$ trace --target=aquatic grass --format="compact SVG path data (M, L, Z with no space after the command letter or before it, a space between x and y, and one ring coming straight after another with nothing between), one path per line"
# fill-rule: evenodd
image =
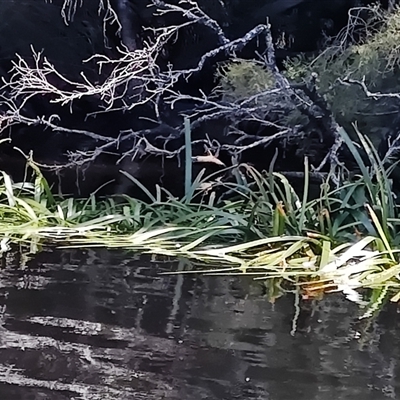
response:
M123 196L105 199L97 199L93 196L86 200L76 200L70 199L60 202L55 206L46 207L41 200L35 200L31 186L27 185L18 200L18 207L8 209L3 202L0 211L3 215L3 222L8 211L11 213L9 218L14 224L7 224L7 232L13 231L18 221L25 223L29 221L30 226L38 229L47 224L67 227L91 225L92 229L103 230L110 235L134 231L142 228L147 229L169 226L183 227L182 229L195 227L200 231L205 227L215 227L215 238L222 236L220 226L227 226L236 230L229 230L229 240L247 240L256 237L302 234L304 230L319 232L320 217L314 212L316 202L301 203L285 177L277 173L272 176L273 187L271 187L271 177L266 177L248 165L240 166L253 183L245 189L239 186L237 198L219 202L217 207L204 203L186 203L172 197L165 201L158 199L150 204ZM275 194L275 204L267 198L268 192L279 193L280 198ZM303 220L302 227L295 225L300 215ZM16 203L18 197L12 196L12 202ZM14 187L8 189L8 193L13 193ZM202 184L196 177L197 185ZM235 184L227 184L228 188Z
M345 200L348 205L350 198L358 194L361 198L357 199L354 203L360 205L367 203L372 204L375 211L380 213L380 226L383 231L386 238L390 238L393 233L389 223L389 219L394 218L398 215L394 205L394 198L391 181L388 173L384 165L372 143L369 139L360 133L356 125L353 125L357 134L363 149L368 159L369 165L367 166L354 144L346 132L342 132L342 137L358 165L365 183L362 185L358 185L358 193L354 190L348 192Z
M192 187L192 141L190 121L188 117L185 117L184 122L185 144L185 195L189 201L192 194L190 190Z
M309 164L305 158L303 194L299 196L283 174L272 170L261 172L246 164L228 168L222 172L231 174L234 180L221 181L216 173L206 176L204 170L194 178L183 198L179 199L158 185L153 193L135 178L125 173L147 196L148 202L122 195L99 198L94 194L86 199L61 199L49 194L49 187L40 171L32 161L27 165L34 170L34 182L13 183L7 174L3 173L0 183L0 252L5 253L14 242L28 247L31 252L39 251L43 245L78 247L93 246L130 249L131 251L190 260L196 267L192 272L247 275L262 281L280 280L280 284L300 289L302 294L308 298L335 291L343 291L349 298L361 300L357 289L386 287L393 299L400 298L398 253L394 246L400 222L398 208L393 200L390 173L379 158L371 143L360 135L361 148L356 147L347 135L344 140L359 166L360 174L331 189L328 180L321 185L321 195L317 198L309 198ZM367 154L367 161L360 156L360 148Z
M62 241L67 242L78 237L84 237L89 241L95 241L98 236L90 236L95 233L102 235L104 240L109 242L109 246L113 246L111 238L134 232L135 238L128 234L124 238L125 242L115 244L120 246L145 243L152 238L157 238L152 242L186 240L192 242L191 247L210 238L222 240L223 236L230 240L237 240L238 237L245 236L244 219L232 209L236 205L230 202L218 209L205 204L184 203L171 197L168 201L156 201L153 205L123 196L105 199L97 199L93 196L86 200L73 199L61 200L56 204L46 206L46 202L36 196L40 192L35 190L32 184L18 185L12 184L8 176L4 174L3 191L0 187L0 234L14 241L24 240L30 235L36 238L44 238L54 242ZM23 187L17 198L15 189ZM43 189L40 193L45 194Z
M379 239L372 237L367 237L352 245L332 247L329 241L312 239L305 237L290 237L265 240L262 244L271 246L253 254L251 250L252 244L247 247L245 245L206 251L197 252L210 262L216 265L225 264L225 267L202 270L203 273L214 274L230 274L249 275L258 280L265 280L277 278L282 278L302 287L309 297L315 297L322 292L329 292L340 291L353 298L357 297L355 290L362 288L375 288L384 285L399 289L400 285L398 278L400 271L400 265L389 257L374 248L379 248ZM238 265L227 267L231 263L235 263ZM260 245L259 240L255 245Z

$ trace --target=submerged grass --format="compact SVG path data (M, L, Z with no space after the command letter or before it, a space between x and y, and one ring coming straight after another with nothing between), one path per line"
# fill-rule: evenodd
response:
M154 194L143 188L148 195L150 203L123 195L100 199L93 195L87 199L63 199L54 197L39 168L30 159L27 164L34 170L35 180L31 183L13 183L8 175L3 172L0 183L0 252L5 254L15 242L27 245L31 253L36 253L45 244L76 246L99 246L113 248L127 248L135 251L191 259L197 266L196 271L215 274L247 274L256 278L300 288L304 297L316 297L326 292L341 291L353 300L362 301L357 288L371 288L379 301L389 293L394 302L400 299L400 266L398 257L400 217L390 177L391 167L387 170L370 142L358 132L362 149L370 161L364 162L359 149L343 131L343 138L359 167L360 175L342 183L340 187L330 188L328 181L322 184L320 196L309 200L308 163L305 159L305 173L304 192L300 198L284 175L274 172L260 172L248 165L241 165L230 169L237 182L221 182L215 175L205 178L203 171L187 188L184 198L176 199L164 189L157 187ZM229 199L217 198L216 194L221 188L224 193L230 192ZM126 174L140 187L140 182Z

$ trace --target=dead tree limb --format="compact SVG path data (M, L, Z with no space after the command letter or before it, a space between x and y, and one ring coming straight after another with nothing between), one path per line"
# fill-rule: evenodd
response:
M321 141L327 140L332 144L319 165L314 166L314 173L320 173L329 166L332 171L339 165L338 154L342 144L340 128L316 87L316 77L306 85L293 85L278 69L275 57L275 51L270 24L257 25L241 38L229 41L220 25L203 11L194 0L182 0L176 6L160 0L152 0L159 15L176 13L186 20L176 25L148 29L153 33L138 49L119 49L119 57L115 59L105 55L95 54L86 61L96 61L99 71L99 80L91 81L82 73L79 81L72 81L61 74L42 52L37 52L32 48L33 64L19 56L14 60L10 80L3 80L0 101L0 132L14 124L39 125L56 132L79 134L93 140L93 149L70 153L68 166L92 162L102 154L129 142L132 147L127 150L126 145L120 157L139 158L149 154L168 158L180 156L183 148L181 144L173 150L155 144L154 131L150 130L123 132L116 138L98 134L85 129L70 129L55 117L29 117L24 114L24 107L37 98L48 98L48 103L73 110L73 104L85 98L95 99L99 109L89 114L109 112L124 112L150 104L157 118L161 102L173 109L178 102L189 101L193 106L183 113L191 117L191 127L194 131L209 121L225 120L229 125L226 137L212 138L215 149L239 156L246 151L292 141L298 146L306 132L306 127L292 126L283 122L285 115L298 110L310 120L322 124ZM202 94L198 97L176 91L176 83L183 80L188 81L193 75L202 71L207 63L211 62L221 55L227 60L231 60L256 38L264 41L265 51L260 60L274 78L274 84L266 89L237 100L227 101L221 96ZM158 62L160 55L181 30L198 23L215 33L217 39L215 48L204 53L190 69L174 69L172 65L161 68ZM252 122L263 128L271 128L266 134L249 134L238 125L244 122ZM66 0L63 18L68 22L78 6L77 0ZM172 138L169 130L162 138L168 143L181 138L184 126L176 126L177 135ZM108 8L108 18L116 18L107 0L100 0L100 6ZM193 144L202 144L209 149L210 141L204 136L193 140ZM100 74L107 68L110 72L104 77ZM239 135L235 141L229 134Z

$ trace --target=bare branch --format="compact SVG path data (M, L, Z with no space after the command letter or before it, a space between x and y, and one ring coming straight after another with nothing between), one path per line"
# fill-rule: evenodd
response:
M181 0L179 4L187 5L191 8L186 8L176 5L171 4L167 4L163 1L159 0L152 0L153 4L158 7L158 13L161 15L165 14L169 12L177 12L192 21L206 26L216 33L219 39L219 44L228 44L230 41L226 37L222 29L219 24L202 10L201 10L196 1L190 0Z
M222 150L239 159L239 155L248 150L258 147L265 148L273 143L299 140L301 128L286 126L279 117L298 110L312 121L317 121L323 128L323 139L327 139L334 144L314 172L317 176L329 163L331 169L339 165L338 154L342 144L339 126L315 89L315 82L308 85L292 85L279 70L276 64L274 45L269 24L259 24L242 37L229 41L219 23L206 14L194 0L183 0L173 5L161 0L151 0L157 8L157 15L176 13L185 18L180 24L159 28L148 28L151 36L142 43L142 47L133 49L118 49L118 57L114 59L107 55L95 54L85 62L95 62L98 68L98 78L91 80L81 72L80 79L74 81L62 75L43 53L32 48L33 63L17 55L10 73L11 77L0 89L0 132L14 124L39 125L57 132L83 135L93 140L93 149L88 151L75 151L68 154L69 162L62 167L82 166L95 160L101 154L118 151L123 141L125 146L119 161L126 157L136 159L149 154L167 158L180 157L184 147L179 140L179 146L167 147L168 142L181 138L183 128L178 126L174 137L168 132L161 136L165 146L160 146L158 140L154 140L156 131L123 131L118 138L108 137L83 129L70 129L55 117L27 117L25 109L36 98L44 98L51 104L72 109L74 103L86 98L95 99L98 109L88 115L104 112L130 110L149 103L158 117L158 105L162 103L174 109L178 102L189 102L194 106L185 112L191 119L191 128L195 130L206 122L220 120L229 121L228 133L209 140L207 136L193 141L192 145L202 145L206 151L213 149L212 155ZM271 87L244 98L227 101L221 96L202 94L196 96L177 92L176 83L189 80L191 76L203 70L206 64L223 54L226 60L232 58L256 38L264 40L266 50L260 62L272 73L274 81ZM180 31L194 24L199 24L215 33L215 47L201 56L190 69L176 69L171 65L161 68L158 62L166 46L179 35ZM99 0L99 10L104 13L104 24L116 23L118 32L122 29L117 13L111 6L110 0ZM70 23L84 0L65 0L62 11L65 24ZM240 129L240 122L251 122L263 129L262 134L250 134ZM197 153L198 160L208 157Z
M360 87L363 91L367 97L372 98L376 100L383 98L395 98L400 99L400 93L391 93L371 92L368 88L365 82L365 75L362 80L357 80L347 77L343 79L338 78L338 82L341 84L346 85L356 85Z

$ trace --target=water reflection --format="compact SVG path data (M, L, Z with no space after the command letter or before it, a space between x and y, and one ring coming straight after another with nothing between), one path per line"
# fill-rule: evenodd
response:
M4 260L0 278L0 399L149 399L220 399L322 400L337 399L398 399L399 324L395 305L385 310L376 321L358 321L358 307L338 296L331 296L320 302L302 304L296 329L293 333L294 300L290 295L271 304L263 297L261 288L250 281L231 277L223 278L158 274L183 267L177 264L155 262L126 253L101 250L59 250L40 254L26 263L17 256Z

